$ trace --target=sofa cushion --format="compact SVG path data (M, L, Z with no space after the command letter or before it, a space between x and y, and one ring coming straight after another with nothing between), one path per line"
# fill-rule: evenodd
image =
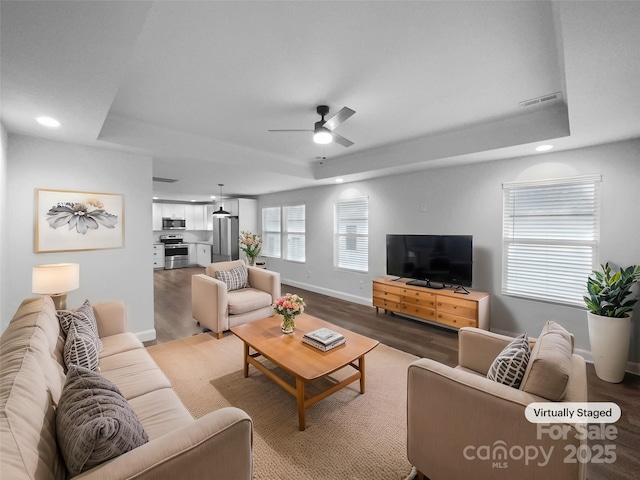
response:
M95 371L99 370L98 364L99 362L99 355L98 348L93 335L88 326L81 322L76 323L72 322L69 328L64 347L64 360L68 370L73 365L80 366Z
M272 302L271 294L252 288L245 288L247 289L237 290L228 296L228 311L230 315L235 315L257 310L261 308L271 306Z
M71 366L69 370L56 415L56 427L59 446L70 474L74 476L80 473L148 442L148 436L132 409L114 384L95 372L81 367Z
M487 374L488 379L516 388L519 387L524 376L530 357L530 347L528 337L526 332L513 340L508 344L496 358L491 365Z
M57 447L56 436L56 413L50 390L44 387L46 382L37 353L27 349L11 350L5 342L0 350L0 365L1 369L0 382L0 438L1 458L0 475L1 479L42 479L53 480L67 478L67 474L63 459ZM12 329L16 326L11 323L7 329Z
M93 309L88 299L83 302L81 306L71 310L61 310L56 312L61 328L66 336L68 334L69 328L72 323L81 323L87 325L92 333L95 341L97 345L98 351L102 350L102 344L100 340L97 324Z
M248 286L248 275L246 266L243 264L229 270L223 271L216 271L216 278L224 282L227 286L227 291L232 291L245 288Z
M160 388L171 388L170 382L148 353L144 348L139 348L101 358L100 363L101 374L118 386L124 397L129 400Z
M535 344L523 379L520 386L520 390L554 401L562 400L566 391L568 382L573 370L572 355L572 337L561 325L549 320L545 325Z
M145 348L144 346L138 337L134 334L130 332L125 332L118 334L112 335L102 338L103 348L99 355L102 360L102 358L132 350Z
M173 389L169 388L162 388L129 400L130 404L151 440L155 439L178 429L194 421L193 417L185 407Z

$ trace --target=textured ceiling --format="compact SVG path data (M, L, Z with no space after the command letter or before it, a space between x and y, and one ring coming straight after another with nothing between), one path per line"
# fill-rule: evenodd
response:
M217 183L225 183L225 195L249 195L329 183L342 176L347 181L427 168L533 154L533 146L550 139L561 150L640 136L640 32L640 2L297 2L102 2L9 2L1 2L2 120L10 132L140 152L154 158L154 176L178 179L174 184L154 183L155 193L163 198L202 200L217 192ZM310 132L267 132L271 129L310 129L319 118L314 110L318 104L329 104L332 113L347 105L357 113L335 131L355 143L351 147L315 145ZM32 120L43 113L57 118L64 124L57 131L45 131ZM540 106L522 107L520 102L558 92L561 99Z

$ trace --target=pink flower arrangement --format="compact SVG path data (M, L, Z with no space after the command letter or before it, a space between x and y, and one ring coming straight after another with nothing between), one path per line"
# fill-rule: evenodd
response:
M278 299L273 305L274 310L278 313L286 317L294 317L304 312L304 308L306 305L302 297L297 296L299 295L287 293L286 295Z

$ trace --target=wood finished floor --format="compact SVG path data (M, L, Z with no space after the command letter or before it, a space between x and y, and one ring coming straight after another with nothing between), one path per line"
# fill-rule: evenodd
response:
M349 302L293 287L282 285L282 292L297 293L303 297L307 305L306 312L340 326L375 339L387 345L420 357L430 358L451 366L457 365L457 332L383 313L377 314L375 308ZM614 402L621 407L622 417L615 425L619 433L615 442L617 461L612 464L588 464L587 480L635 480L640 478L640 377L628 373L621 384L610 384L597 378L592 364L587 364L588 390L589 401ZM202 328L198 326L191 316L191 275L204 272L203 268L191 267L172 270L158 270L154 272L154 296L156 341L144 343L149 345L186 337L202 332ZM591 446L605 441L592 441Z

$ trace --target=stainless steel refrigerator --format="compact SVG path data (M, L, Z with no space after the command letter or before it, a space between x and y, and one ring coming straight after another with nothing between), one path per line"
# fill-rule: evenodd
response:
M238 216L233 217L219 218L213 218L212 254L211 262L217 262L235 260L239 259L239 227Z

